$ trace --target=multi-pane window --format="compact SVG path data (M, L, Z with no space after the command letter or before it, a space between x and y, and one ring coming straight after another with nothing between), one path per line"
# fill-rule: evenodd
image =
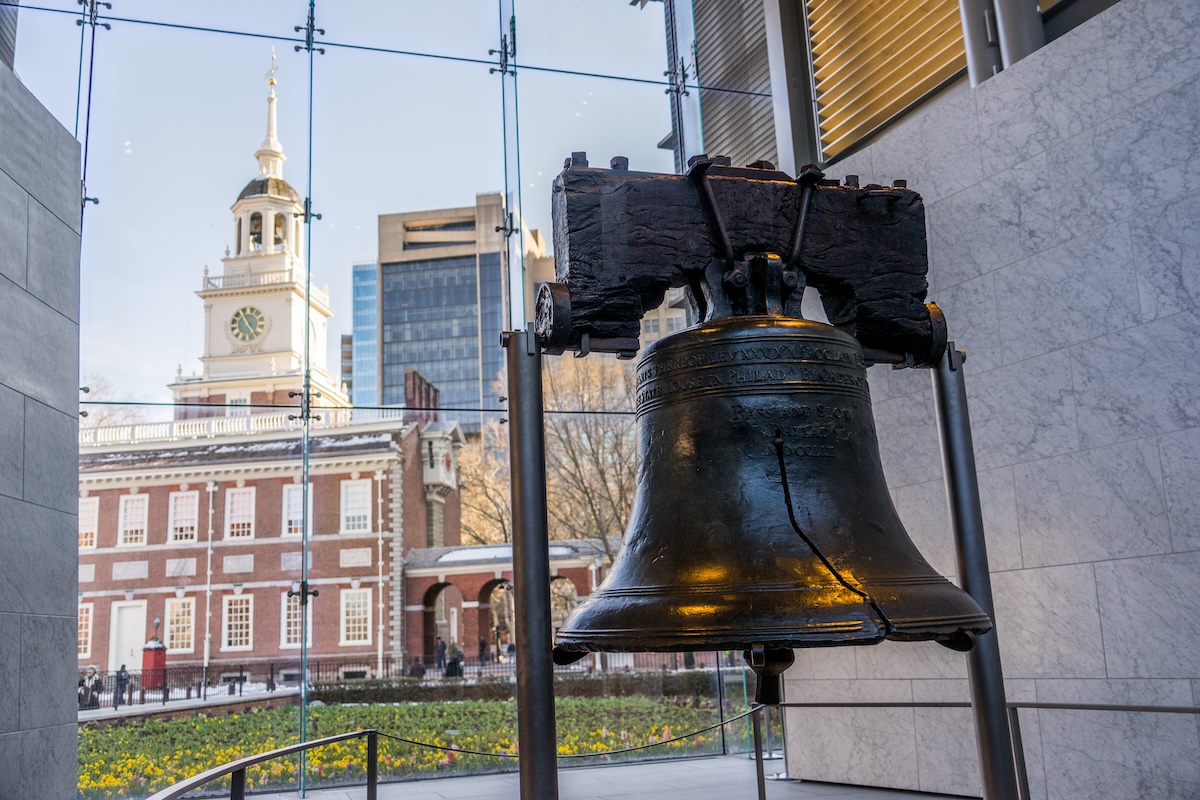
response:
M222 629L222 651L250 650L253 646L253 595L228 595L223 598Z
M286 593L281 593L281 639L280 644L281 648L297 648L301 646L301 630L303 614L298 593L291 596ZM307 617L307 633L308 645L312 646L312 616L311 611Z
M78 605L78 658L83 659L90 657L92 633L92 621L93 603L87 603Z
M78 513L78 534L79 548L95 548L97 535L99 498L95 497L80 498Z
M227 489L225 497L226 513L226 538L252 538L254 534L255 500L255 489L252 487Z
M169 652L192 652L194 648L194 635L195 603L194 598L175 598L166 600L165 615L166 619L165 634L165 643Z
M371 490L371 479L362 479L360 480L349 480L341 482L341 533L370 532Z
M169 494L168 541L174 542L195 541L197 536L199 491L188 491L186 492L173 492Z
M282 505L282 536L300 536L303 530L303 486L299 484L285 484L283 488ZM310 534L312 527L312 493L310 484L308 498L308 517Z
M148 495L140 494L136 495L124 495L120 497L119 512L119 533L118 544L129 546L146 544L147 537Z
M341 593L341 602L340 645L371 644L371 599L372 593L370 589L343 589Z

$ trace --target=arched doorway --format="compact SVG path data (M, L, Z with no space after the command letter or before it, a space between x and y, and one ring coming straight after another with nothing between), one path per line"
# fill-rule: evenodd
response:
M461 648L463 626L462 613L463 599L460 590L451 583L439 583L432 586L426 591L423 601L424 608L423 643L423 659L427 665L435 663L436 641L440 637L448 646L457 642Z
M552 638L563 625L578 603L578 596L575 584L568 577L556 576L550 581L550 597Z
M510 661L515 652L516 637L515 632L515 596L512 583L504 578L486 583L481 592L481 598L486 598L486 612L481 601L481 618L486 614L486 627L489 632L490 645L497 661Z

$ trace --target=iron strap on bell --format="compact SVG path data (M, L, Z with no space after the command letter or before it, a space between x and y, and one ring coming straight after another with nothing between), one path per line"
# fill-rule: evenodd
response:
M992 624L972 598L937 573L919 554L892 505L883 475L860 338L870 342L872 360L885 350L911 365L929 362L946 346L939 315L924 304L926 270L923 209L919 196L903 187L840 186L809 167L796 182L762 162L740 170L717 158L693 163L688 178L592 169L578 153L555 182L554 213L559 285L543 285L538 301L538 332L549 353L568 349L626 351L642 312L661 302L665 288L685 286L702 323L648 345L636 369L639 481L623 548L603 584L577 608L555 637L555 661L568 664L588 652L743 650L759 674L778 675L791 661L791 648L930 639L964 650ZM831 324L803 319L799 308L805 284L818 286Z

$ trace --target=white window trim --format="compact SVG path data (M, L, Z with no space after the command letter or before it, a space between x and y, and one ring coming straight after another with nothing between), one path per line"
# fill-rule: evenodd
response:
M120 495L117 534L117 546L124 548L144 547L148 543L149 535L149 496L145 494L128 495ZM143 542L125 542L126 534L125 526L128 506L132 505L134 501L144 504L146 512L143 529Z
M195 649L196 631L195 598L191 597L183 598L168 598L165 603L164 614L164 628L163 641L167 646L167 654L182 654L193 653ZM191 645L186 648L174 648L170 646L172 629L171 631L172 608L176 605L184 605L190 607L191 611L190 615L191 621L190 627L191 637Z
M220 648L221 652L244 652L253 650L254 630L254 596L250 594L239 595L227 594L222 597L221 635ZM248 644L232 646L227 644L229 636L229 609L232 603L244 601L248 604Z
M288 528L288 506L287 499L290 491L303 489L301 484L284 484L281 491L281 512L280 535L289 538L301 537L301 533L289 533ZM312 535L313 517L312 511L313 505L313 485L310 481L308 486L307 505L307 530L310 536Z
M175 542L192 542L198 540L200 519L199 508L199 490L171 492L168 499L168 515L167 538L168 543ZM176 502L189 498L195 509L195 513L193 517L193 532L190 538L180 538L176 536Z
M247 541L255 538L256 506L256 487L238 487L225 489L225 514L224 539L239 541ZM249 497L250 521L250 535L231 536L231 529L233 506L232 497L236 493L244 494Z
M78 522L79 532L83 533L85 520L91 523L91 545L80 545L79 550L96 550L98 541L99 497L88 497L79 499L79 507ZM91 510L85 513L85 508Z
M301 643L290 643L286 641L287 631L287 611L290 598L287 592L281 592L280 619L280 648L284 650L300 649ZM312 647L312 640L313 618L312 608L309 608L308 613L305 618L306 630L307 647Z
M372 598L373 590L369 588L352 589L340 589L339 642L339 646L367 646L373 644L373 602ZM348 595L365 595L366 623L366 639L349 641L346 637L347 629L347 601Z
M372 482L371 478L361 479L343 480L340 485L339 510L339 528L341 534L368 534L372 532L372 505L371 486ZM347 526L347 504L346 500L347 494L352 488L360 488L366 486L366 528L350 530Z
M77 613L80 618L86 608L88 619L88 624L86 648L80 649L78 657L81 660L85 660L90 659L95 629L95 622L94 603L79 603Z

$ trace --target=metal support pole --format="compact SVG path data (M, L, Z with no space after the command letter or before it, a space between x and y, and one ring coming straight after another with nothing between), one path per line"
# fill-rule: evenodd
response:
M951 342L933 374L935 401L947 495L962 588L972 596L984 612L995 621L995 616L962 364L964 357ZM967 654L970 687L980 761L983 800L1018 800L1016 773L1008 721L997 628L990 632L979 637L974 648Z
M377 800L378 776L378 733L373 730L368 733L367 740L367 762L366 767L367 789L367 800Z
M1017 707L1011 705L1008 709L1013 751L1017 756L1015 760L1017 771L1018 785L1020 793L1020 800L1030 800L1030 793L1027 770L1024 758L1023 745Z
M994 0L1000 52L1004 67L1008 67L1039 49L1045 44L1045 36L1040 11L1037 3L1030 0Z
M719 719L721 723L720 729L721 743L721 755L728 755L728 749L726 735L725 712L725 694L724 677L721 666L722 653L718 651L714 653L716 658L717 691L718 699L718 709Z
M959 0L960 12L970 84L974 87L991 77L1003 68L996 25L996 18L992 0Z
M754 748L755 752L756 774L759 800L766 800L766 792L765 773L763 761L762 740L760 718L764 706L759 706L751 716L752 722Z
M541 354L532 324L526 330L502 334L502 343L507 350L509 433L513 531L513 563L517 643L517 698L520 792L521 800L558 800L556 729L554 707L550 595Z

